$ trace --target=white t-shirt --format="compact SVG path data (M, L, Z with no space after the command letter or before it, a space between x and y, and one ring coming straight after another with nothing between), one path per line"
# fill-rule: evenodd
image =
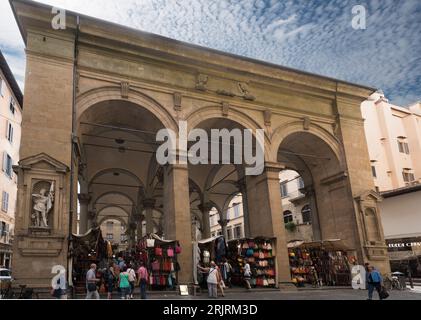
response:
M136 281L136 276L135 271L131 268L130 267L127 271L129 275L129 282L133 282Z
M216 284L218 283L217 278L217 274L218 270L215 268L210 268L210 270L208 274L207 282L212 284Z

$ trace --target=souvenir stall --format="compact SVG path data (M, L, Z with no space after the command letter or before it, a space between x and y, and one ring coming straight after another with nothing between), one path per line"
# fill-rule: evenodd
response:
M86 274L92 263L98 264L97 265L98 274L103 269L107 267L109 261L112 259L113 253L110 242L104 240L102 236L100 227L91 229L83 235L79 235L73 234L71 242L69 255L70 255L72 269L70 277L71 281L70 285L73 285L76 294L82 293L86 293ZM97 278L101 278L100 273Z
M239 286L244 286L244 270L245 260L247 259L251 269L252 276L250 282L252 287L276 287L276 270L275 247L275 239L259 237L260 238L232 240L228 243L229 253L229 261L233 269L231 277L231 284Z
M297 286L302 287L307 284L311 284L315 287L326 286L349 286L351 283L351 269L350 264L353 264L354 257L348 257L344 246L340 240L328 240L326 241L318 241L306 243L302 241L295 241L288 244L289 259L291 271L291 276L292 280Z
M194 243L193 248L193 271L194 283L199 284L203 289L207 287L206 279L206 275L198 271L197 265L204 267L209 267L210 261L214 261L218 265L220 269L224 279L226 279L226 272L224 262L227 256L228 249L224 236L218 236L201 240Z
M135 255L135 259L136 263L143 262L148 270L150 278L149 287L152 290L175 290L177 284L178 274L180 270L179 264L177 261L177 254L181 253L181 247L178 241L174 240L165 240L154 234L145 237L139 241Z

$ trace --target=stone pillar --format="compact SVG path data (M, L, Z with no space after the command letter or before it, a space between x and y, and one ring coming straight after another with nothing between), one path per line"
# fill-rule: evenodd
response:
M247 197L248 197L247 193L246 180L247 179L243 178L239 181L238 182L238 186L240 191L242 195L243 218L244 222L244 233L245 237L249 237L250 235L250 227L249 214L248 201Z
M250 233L251 237L258 237L260 236L269 238L273 237L276 238L276 252L275 250L276 259L277 281L280 287L291 286L291 281L290 270L285 230L282 214L282 209L281 198L279 192L279 173L284 167L277 163L266 163L264 173L258 176L247 176L247 191L249 207L250 227Z
M380 210L378 204L381 198L374 190L374 182L371 172L371 168L360 104L363 99L353 99L346 94L337 95L334 111L337 115L337 128L336 133L343 146L346 170L345 178L346 192L344 199L337 200L346 203L348 210L340 210L335 217L339 224L348 226L343 231L343 239L346 239L349 246L356 250L359 265L368 262L374 265L383 273L390 273L390 264L382 227ZM339 92L348 89L339 87Z
M17 207L15 214L15 239L13 243L13 259L12 263L13 275L18 280L16 284L24 284L32 288L44 288L48 291L51 286L52 268L56 265L61 265L68 269L68 242L71 224L69 196L72 189L70 182L70 173L72 153L72 118L74 71L74 18L67 19L66 32L51 29L51 21L41 22L40 10L33 7L13 2L16 16L21 22L24 16L31 14L33 19L27 22L22 30L26 46L26 67L24 112L22 116L22 128L19 165L14 168L18 175ZM48 194L51 188L53 202L48 214L48 226L39 226L34 220L39 215L33 210L34 204L32 193L41 194L42 188Z
M317 207L315 193L313 186L309 186L304 188L303 188L302 192L304 193L309 202L309 204L311 211L311 219L313 235L313 240L322 240L321 238L321 234L320 225Z
M209 214L210 210L214 207L213 206L211 203L207 202L208 203L200 204L198 207L202 214L202 239L206 239L211 237L210 217Z
M164 215L165 219L164 226L164 233L165 239L178 240L182 248L182 253L178 255L178 261L181 269L178 275L178 284L185 284L192 283L193 279L192 243L191 234L191 216L189 196L189 190L188 169L186 164L167 165L164 170Z
M225 218L221 218L218 222L220 225L222 230L222 234L226 240L227 242L228 240L227 226L229 221L229 220Z
M150 198L152 199L144 199L143 202L143 207L145 211L146 227L146 232L147 234L151 234L154 232L153 213L154 208L156 201L157 200Z
M87 232L88 228L88 218L89 220L88 214L89 216L88 210L88 206L91 199L91 195L84 193L79 193L78 196L80 207L80 213L79 230L79 234L84 234Z

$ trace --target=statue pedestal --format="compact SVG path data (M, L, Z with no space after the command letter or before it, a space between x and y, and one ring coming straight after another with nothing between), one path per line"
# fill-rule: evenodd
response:
M47 236L51 234L51 228L47 227L30 227L29 230L30 234L36 236Z

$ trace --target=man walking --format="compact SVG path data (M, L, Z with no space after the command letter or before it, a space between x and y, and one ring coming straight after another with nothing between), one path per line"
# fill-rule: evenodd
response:
M96 278L96 271L97 267L96 264L91 264L90 268L87 273L86 276L86 280L87 294L86 299L100 299L100 297L98 292L97 283L101 280Z
M372 300L374 290L375 288L379 295L379 299L382 300L381 292L382 288L381 284L382 282L382 277L378 271L372 266L368 266L368 272L369 270L368 277L368 300Z

